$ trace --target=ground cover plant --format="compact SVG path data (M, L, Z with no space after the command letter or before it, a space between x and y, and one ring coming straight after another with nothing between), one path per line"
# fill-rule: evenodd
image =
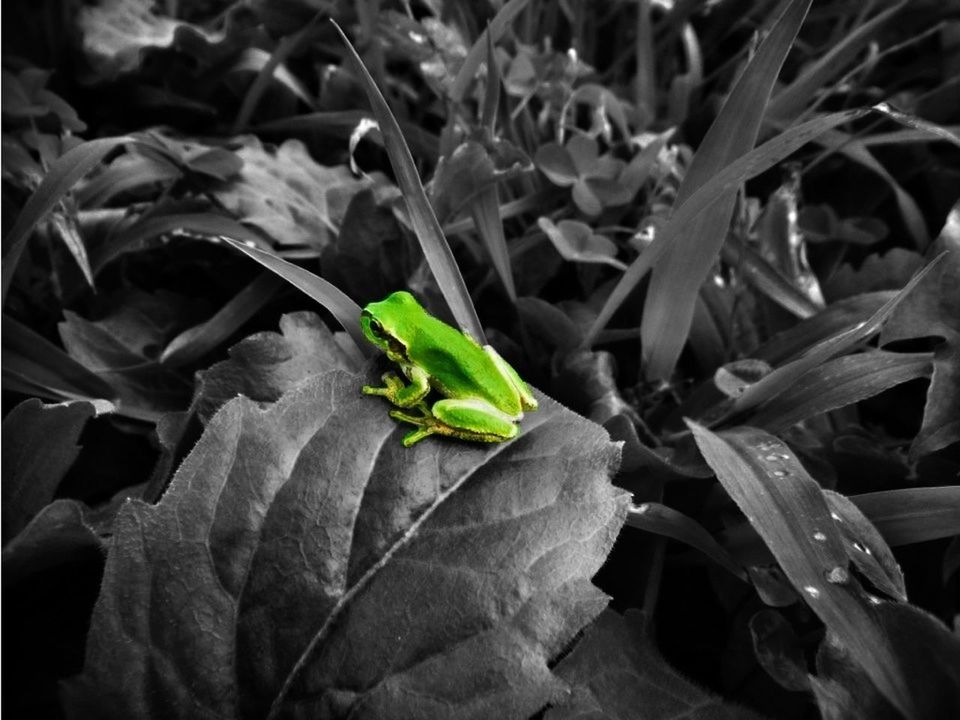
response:
M960 12L936 0L567 0L212 0L12 2L3 25L3 709L11 717L124 718L906 718L960 718L960 485ZM447 329L399 302L382 300L404 289ZM410 418L458 432L409 438ZM431 394L413 398L391 371Z

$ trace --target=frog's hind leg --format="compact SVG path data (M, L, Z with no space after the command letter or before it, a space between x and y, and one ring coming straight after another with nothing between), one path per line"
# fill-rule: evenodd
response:
M527 385L520 377L513 367L506 362L493 347L489 345L484 345L483 349L494 363L502 374L509 380L517 392L523 409L532 411L538 409L538 403L535 397Z
M432 413L438 423L434 432L461 439L485 442L501 442L515 437L519 431L514 419L483 400L469 399L443 399L433 404Z
M511 418L484 401L472 399L446 399L436 402L430 410L423 403L416 407L422 412L419 416L403 410L392 410L389 414L393 419L419 426L402 439L403 446L409 447L430 435L436 434L466 440L482 442L501 442L515 437L518 433L518 428Z

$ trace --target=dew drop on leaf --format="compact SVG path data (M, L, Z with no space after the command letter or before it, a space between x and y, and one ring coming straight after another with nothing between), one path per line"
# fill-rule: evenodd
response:
M840 566L836 566L829 571L826 576L827 581L834 584L843 584L849 581L849 574L847 570Z

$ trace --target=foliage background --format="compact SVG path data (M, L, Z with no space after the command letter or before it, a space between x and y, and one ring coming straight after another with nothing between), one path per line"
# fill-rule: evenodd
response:
M960 306L960 16L953 3L837 0L624 2L243 0L199 2L104 1L11 3L3 27L3 709L17 717L263 717L274 702L280 715L338 717L948 717L960 712L958 609ZM494 344L544 398L515 444L478 447L432 440L405 452L383 406L357 390L384 369L358 336L358 308L399 288L411 288L435 314ZM344 29L364 66L354 61L331 19Z

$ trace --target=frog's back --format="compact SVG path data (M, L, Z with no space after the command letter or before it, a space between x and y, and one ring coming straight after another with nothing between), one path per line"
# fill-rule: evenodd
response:
M412 343L408 352L411 361L427 370L431 377L431 383L437 391L448 397L484 399L504 412L513 415L519 415L522 409L517 392L484 349L474 341L451 326L424 312L419 321L416 342Z

